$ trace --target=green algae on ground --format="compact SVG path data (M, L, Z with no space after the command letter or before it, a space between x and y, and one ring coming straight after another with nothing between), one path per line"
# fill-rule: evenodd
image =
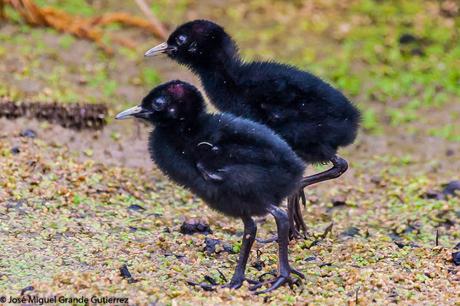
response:
M199 283L210 277L220 284L230 278L238 255L221 252L209 254L205 252L205 235L183 235L178 232L184 218L206 218L214 231L210 237L226 242L237 250L240 242L242 226L239 221L226 218L212 211L193 195L169 182L156 170L149 171L104 165L86 158L75 160L66 147L47 139L24 139L16 132L0 136L0 217L0 237L1 253L10 255L0 259L1 277L0 288L3 294L17 295L22 288L34 286L33 293L42 296L53 294L68 296L116 295L126 297L134 304L144 304L155 301L162 303L204 303L213 305L269 302L273 304L336 303L382 304L401 302L409 304L441 300L448 304L459 302L460 269L451 262L451 249L460 239L459 201L455 197L446 201L423 198L423 194L444 182L444 176L432 176L426 166L414 156L409 164L406 157L375 157L361 163L353 163L352 174L336 182L307 191L311 201L304 214L312 235L318 242L306 240L290 244L291 264L306 274L307 278L298 289L283 288L266 297L253 296L245 287L236 292L224 288L210 293L188 285L189 281ZM248 267L248 277L256 278L263 273L277 270L277 249L275 244L264 245L256 243ZM275 228L272 219L260 223L259 236L272 235ZM136 282L129 282L120 276L119 268L126 264ZM453 177L454 172L448 168L459 163L448 161L443 166L444 174ZM343 196L346 205L334 207L328 201ZM12 143L19 143L20 153L15 155L10 152ZM325 236L324 231L333 222L332 232ZM416 177L412 176L413 168L420 167ZM439 231L439 247L434 244ZM116 141L127 141L126 134Z

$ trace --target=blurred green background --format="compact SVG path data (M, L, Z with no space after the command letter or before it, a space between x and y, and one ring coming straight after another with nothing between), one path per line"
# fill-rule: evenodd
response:
M328 1L201 1L181 0L177 1L152 1L151 9L170 30L184 21L199 18L211 19L223 25L239 44L244 58L274 60L289 63L310 71L329 81L342 90L358 104L364 112L363 127L368 132L381 133L385 126L403 126L406 133L420 133L444 138L451 141L460 141L458 106L460 91L460 57L458 1L384 1L362 0ZM0 60L5 64L0 67L0 95L6 95L15 99L54 100L61 102L106 102L117 110L129 104L137 103L144 93L158 83L188 73L164 59L143 59L142 52L159 41L139 30L126 30L115 24L107 27L104 42L115 49L115 56L109 57L93 44L78 40L71 35L59 33L52 29L34 28L23 23L17 12L7 6L6 13L10 22L2 23L1 33ZM107 12L121 11L143 16L133 1L85 0L63 1L38 0L37 5L59 8L69 13L88 17ZM112 37L130 38L135 44L135 49L111 44Z

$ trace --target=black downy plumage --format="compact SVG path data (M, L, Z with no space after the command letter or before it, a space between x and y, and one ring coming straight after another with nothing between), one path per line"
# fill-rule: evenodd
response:
M278 133L306 163L321 163L332 161L333 167L327 171L305 178L298 194L288 200L288 208L292 237L300 237L300 230L306 231L306 226L302 218L300 208L300 198L304 199L303 188L311 184L338 177L348 169L347 161L336 155L338 148L351 144L356 137L360 118L359 112L341 92L314 75L291 66L273 62L243 62L239 55L237 45L221 26L207 20L197 20L181 25L171 34L166 42L147 51L145 55L150 57L164 52L171 58L188 67L199 76L211 101L219 110L254 120L267 125Z
M286 283L293 283L291 272L303 278L301 273L290 267L288 260L289 228L287 215L279 206L285 197L289 196L299 188L305 166L302 160L295 154L287 143L266 126L228 114L206 114L204 99L198 90L191 85L181 81L171 81L155 88L144 98L141 105L127 110L117 115L117 119L132 117L142 118L153 124L155 128L150 135L149 148L152 159L169 178L199 196L212 208L228 216L242 218L244 225L244 233L240 257L233 277L228 285L232 288L239 288L245 279L245 268L251 248L256 236L256 224L251 217L269 214L274 216L278 228L279 258L279 275L271 283L269 288L256 293L265 293L273 290ZM264 284L260 283L251 288L255 290Z

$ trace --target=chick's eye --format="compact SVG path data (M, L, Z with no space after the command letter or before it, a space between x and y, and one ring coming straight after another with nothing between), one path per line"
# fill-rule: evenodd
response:
M158 111L163 109L166 104L166 100L162 97L155 99L152 104L153 109Z
M187 36L185 35L179 35L176 39L177 46L178 44L179 46L183 44L187 41Z

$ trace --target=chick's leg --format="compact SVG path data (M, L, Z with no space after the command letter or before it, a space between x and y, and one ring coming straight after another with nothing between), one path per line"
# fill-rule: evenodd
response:
M303 188L313 184L337 178L347 171L348 167L348 164L346 160L336 155L330 160L334 166L323 172L319 173L309 176L303 178L301 183Z
M319 173L309 176L303 178L301 182L301 188L298 193L295 194L288 199L289 223L291 224L290 233L290 239L295 239L303 237L300 233L302 230L305 236L307 232L307 227L303 220L300 204L302 202L305 208L306 204L306 198L304 192L304 188L313 184L337 178L341 176L348 168L348 164L346 160L336 155L330 160L334 166L323 172Z
M272 205L269 209L269 213L273 215L277 224L278 236L279 257L278 270L278 276L272 280L266 283L262 283L252 287L251 286L251 290L255 290L261 287L265 284L270 284L271 286L265 290L257 291L256 294L260 294L267 293L274 290L287 283L291 286L296 282L291 278L291 273L297 274L300 278L305 278L304 275L290 266L288 256L289 234L289 222L288 217L285 211L280 208L276 206Z
M308 233L308 228L305 223L302 216L301 206L301 202L305 208L306 204L306 199L304 191L304 188L310 185L339 177L348 169L348 164L346 160L336 155L331 160L333 167L323 172L308 176L303 178L301 182L301 188L298 192L287 198L288 216L290 228L289 229L289 236L290 240L304 238ZM275 241L279 238L275 237L263 240L257 240L261 243L270 243Z
M245 270L252 246L255 240L257 229L256 223L254 221L251 217L244 217L242 218L244 225L244 233L238 261L234 274L230 282L225 286L233 289L237 289L241 287L245 279L252 284L254 282L245 278Z
M289 232L289 236L290 240L294 239L305 238L308 229L303 219L300 206L300 200L305 198L304 194L303 189L301 189L287 199L288 205L288 215L290 227ZM303 231L303 235L300 233ZM306 205L304 201L304 206Z

